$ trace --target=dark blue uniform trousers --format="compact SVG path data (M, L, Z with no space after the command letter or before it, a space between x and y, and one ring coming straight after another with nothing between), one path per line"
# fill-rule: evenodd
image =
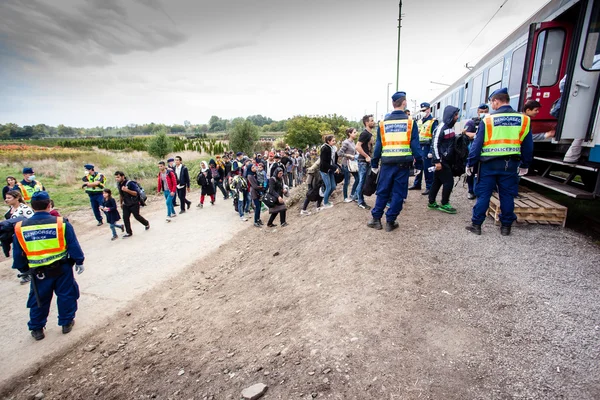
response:
M91 206L95 217L98 222L102 222L102 215L98 207L102 207L103 203L103 197L102 193L88 193L90 201Z
M473 209L472 224L480 225L484 222L493 190L497 187L500 201L501 214L499 217L502 225L510 226L517 218L514 212L514 199L518 194L518 169L521 161L516 160L500 159L497 159L480 163L479 177L475 189L475 193L477 200Z
M73 268L68 264L64 264L59 267L60 275L53 277L46 276L44 279L34 278L36 283L42 307L38 307L33 289L31 286L27 306L30 310L30 319L28 326L30 330L39 330L45 327L53 295L55 292L57 297L58 317L58 325L62 326L67 325L74 319L77 308L77 302L80 293L78 285L74 279Z
M372 215L374 219L381 219L386 206L389 202L391 204L386 213L386 220L391 223L396 220L402 209L403 203L407 196L409 176L409 164L382 164L379 173L376 196L377 195L375 206L372 210Z
M422 143L421 148L423 156L423 168L419 174L415 178L413 185L420 188L422 185L422 178L425 174L425 187L428 191L430 189L433 183L434 177L434 173L427 170L432 166L432 159L427 156L431 151L431 145L428 143Z

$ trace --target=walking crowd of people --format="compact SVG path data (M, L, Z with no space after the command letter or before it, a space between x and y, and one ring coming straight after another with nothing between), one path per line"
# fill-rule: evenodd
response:
M490 95L489 103L479 106L478 117L468 121L461 133L455 127L460 115L460 109L451 105L445 107L441 121L432 117L429 103L421 103L421 111L414 119L406 113L406 92L397 92L392 97L394 110L377 124L371 114L362 118L363 132L348 127L339 148L335 135L325 135L321 145L300 149L287 147L253 154L227 152L200 164L201 168L195 180L201 191L196 208L203 209L208 196L211 206L215 205L218 192L225 201L231 201L235 212L243 222L252 217L255 228L265 226L261 214L268 213L267 227L275 227L277 216L281 227L288 226L286 198L293 188L307 182L306 196L299 213L302 217L312 215L309 206L313 203L317 212L333 208L332 195L338 184L342 184L343 204L356 202L356 206L371 213L367 227L383 230L382 217L386 216L385 231L390 232L399 227L398 218L410 190L420 190L425 180L423 195L428 195L428 209L454 214L458 211L449 204L455 177L466 175L469 200L476 200L468 231L480 235L492 192L497 191L501 206L501 235L508 236L515 220L514 199L518 194L519 176L526 174L532 159L533 145L529 117L540 105L527 103L523 113L518 113L510 107L507 89L499 89ZM73 327L79 292L72 269L82 274L84 257L71 224L58 213L44 185L36 178L33 168L25 167L21 182L10 175L2 192L8 210L0 226L3 249L7 257L12 244L14 267L20 271L21 283L31 282L32 286L28 302L31 334L37 341L44 338L43 332L53 292L59 297L59 324L67 334ZM132 236L131 215L148 231L151 223L139 213L147 200L146 193L139 183L128 178L122 170L114 172L116 190L114 198L105 176L86 163L82 186L89 198L93 214L98 226L109 224L112 240L118 239L118 229L124 239ZM180 214L187 213L193 203L189 198L193 182L182 158L178 156L157 163L157 193L164 197L167 223ZM372 208L364 198L374 193L377 198ZM415 174L413 185L409 187L411 171ZM535 140L548 139L552 131ZM437 204L437 194L442 190L441 201Z

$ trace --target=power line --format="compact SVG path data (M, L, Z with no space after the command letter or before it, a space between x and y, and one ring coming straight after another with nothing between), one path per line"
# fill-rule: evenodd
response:
M503 2L498 9L486 23L482 28L477 34L463 51L454 61L452 64L453 65L463 56L470 47L476 40L490 23L493 20L503 7L508 1L509 0L504 0Z

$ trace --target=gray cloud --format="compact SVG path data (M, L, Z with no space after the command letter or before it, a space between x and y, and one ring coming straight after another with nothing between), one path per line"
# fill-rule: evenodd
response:
M250 47L258 45L258 42L255 40L241 40L237 41L233 41L225 43L210 48L205 52L208 54L215 54L242 48Z
M151 52L183 43L187 39L172 23L166 22L164 17L157 18L156 13L151 12L150 18L145 18L149 14L136 10L135 16L117 0L89 0L74 7L65 6L61 7L39 0L4 0L0 5L0 46L43 64L50 58L73 66L104 65L112 63L111 55L122 55L137 51ZM168 17L158 1L138 0L152 10L157 7Z

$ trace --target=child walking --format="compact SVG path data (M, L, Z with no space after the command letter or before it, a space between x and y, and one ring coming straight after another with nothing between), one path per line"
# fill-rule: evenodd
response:
M112 198L112 193L110 189L106 188L103 191L103 199L104 197L103 205L101 209L105 213L107 222L108 222L113 235L111 240L119 239L116 232L116 228L120 228L123 233L124 231L124 225L115 223L121 219L120 215L118 211L116 202L114 198Z
M200 201L196 207L202 208L204 203L205 196L210 196L211 201L211 205L214 205L215 201L215 190L214 186L212 182L212 177L209 169L203 166L203 168L197 178L197 182L201 187L201 192Z

